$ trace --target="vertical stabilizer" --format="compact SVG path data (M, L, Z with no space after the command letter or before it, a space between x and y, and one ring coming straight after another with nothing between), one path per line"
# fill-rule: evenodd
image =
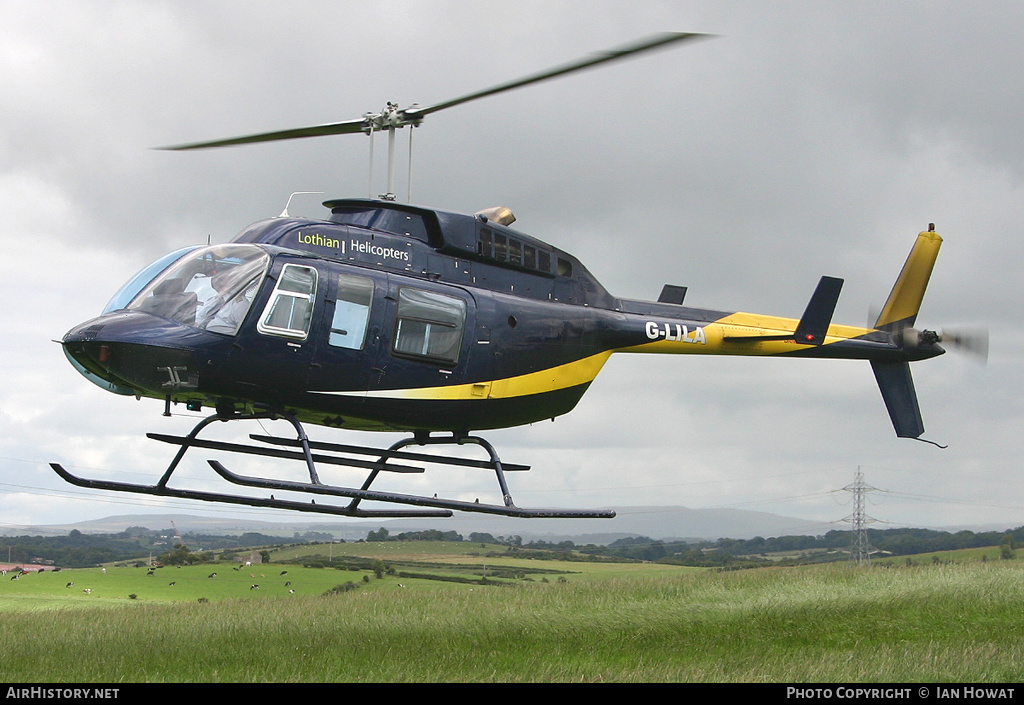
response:
M893 362L872 360L871 365L877 382L897 436L901 438L919 438L924 431L924 426L913 382L909 363L904 361Z
M899 330L914 325L942 240L941 236L930 230L920 233L888 298L873 327L889 331Z

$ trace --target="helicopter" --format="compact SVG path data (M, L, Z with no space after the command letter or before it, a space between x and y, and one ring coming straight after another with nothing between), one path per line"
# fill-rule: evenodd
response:
M614 509L519 508L513 501L505 474L530 468L505 462L479 433L551 419L572 412L611 355L619 353L763 356L868 360L897 437L921 440L924 428L909 364L945 353L940 343L987 351L986 337L914 328L942 239L931 225L919 234L880 314L867 328L831 323L844 280L821 276L800 319L685 306L686 287L666 284L655 302L611 295L575 255L511 227L516 219L509 207L492 207L468 215L398 201L394 194L395 133L406 126L417 129L428 115L473 100L709 35L670 32L441 103L401 108L396 103L353 120L163 148L178 151L339 134L369 134L378 132L388 132L388 189L384 195L323 201L330 214L318 220L282 215L251 224L228 243L189 246L160 257L125 283L97 317L72 328L60 341L69 362L90 381L115 394L163 401L165 417L180 403L193 412L212 409L186 436L151 433L147 437L178 447L163 475L151 485L78 477L56 462L51 468L67 482L86 488L353 517L449 517L458 511L528 518L613 518ZM301 481L242 475L211 459L208 466L228 484L257 489L257 494L198 491L168 484L187 451L194 448L298 461L309 476ZM484 469L496 474L501 504L394 492L374 487L382 473L422 473L433 465ZM295 436L252 434L244 444L200 436L213 425L238 421L284 420ZM410 434L386 448L310 440L304 426ZM324 465L368 473L360 485L338 485L319 479ZM423 452L420 447L469 445L481 448L487 459ZM314 496L307 501L275 496L272 491ZM366 508L364 502L401 505L395 508Z

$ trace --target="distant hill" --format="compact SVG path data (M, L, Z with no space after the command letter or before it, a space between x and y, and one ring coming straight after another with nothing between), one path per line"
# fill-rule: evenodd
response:
M133 525L156 530L177 527L179 532L220 535L253 532L290 537L296 532L318 531L332 534L336 539L355 540L366 537L369 531L383 527L393 534L430 529L453 530L466 537L475 532L501 536L518 535L527 541L536 540L604 544L628 536L645 536L658 539L713 540L720 538L746 538L788 535L819 535L837 527L763 512L731 509L690 509L683 507L630 507L619 509L616 519L516 519L460 513L449 519L421 519L310 521L277 522L230 517L213 517L183 514L154 514L120 515L62 525L6 527L5 535L63 535L74 529L84 533L118 533Z
M63 535L74 529L84 533L119 533L132 525L157 530L177 528L179 532L215 535L238 535L248 532L287 537L312 531L331 534L336 540L352 541L365 538L368 532L383 527L392 535L429 529L455 531L467 538L472 533L488 533L495 537L520 536L525 542L538 541L558 542L568 540L578 544L607 544L624 537L643 536L658 540L713 541L721 538L742 539L788 536L819 536L831 531L851 528L847 524L813 522L764 512L735 509L692 509L676 506L640 506L619 508L615 519L518 519L462 513L447 519L359 519L274 521L227 516L209 516L182 514L154 514L120 515L62 525L6 526L0 535ZM950 526L939 530L1004 531L1015 526Z

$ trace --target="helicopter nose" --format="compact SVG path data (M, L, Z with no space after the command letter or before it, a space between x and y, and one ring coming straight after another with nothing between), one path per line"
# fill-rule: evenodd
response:
M76 368L92 381L113 392L143 396L164 396L171 393L193 390L198 387L199 367L197 352L212 342L209 333L165 319L134 311L118 311L80 324L67 333L61 341L66 354Z

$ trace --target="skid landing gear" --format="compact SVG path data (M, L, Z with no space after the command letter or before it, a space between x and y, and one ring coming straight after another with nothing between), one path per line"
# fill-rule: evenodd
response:
M145 485L81 478L73 475L56 462L50 466L67 482L80 487L231 504L356 517L451 517L454 511L474 512L524 518L613 518L616 512L609 510L527 509L515 506L506 484L505 471L529 471L528 466L503 463L491 445L483 438L462 434L435 436L423 432L399 441L386 449L310 441L298 419L286 414L267 413L224 416L214 415L201 420L186 437L149 433L150 438L179 446L177 453L156 485ZM304 461L309 475L308 483L237 475L215 460L208 461L213 470L224 479L234 484L268 490L296 492L351 499L347 504L318 504L315 499L307 502L264 497L215 493L171 488L167 483L188 449L192 447ZM377 491L369 489L381 472L422 473L424 464L489 469L495 473L503 500L501 505ZM283 419L291 423L297 434L295 439L251 434L250 439L266 445L239 444L198 438L199 433L214 421ZM318 463L365 469L370 472L360 487L342 487L321 483L316 468ZM478 445L488 453L489 460L478 460L405 451L408 446L463 445ZM392 503L424 508L368 510L359 506L364 500ZM355 455L370 459L347 457Z

